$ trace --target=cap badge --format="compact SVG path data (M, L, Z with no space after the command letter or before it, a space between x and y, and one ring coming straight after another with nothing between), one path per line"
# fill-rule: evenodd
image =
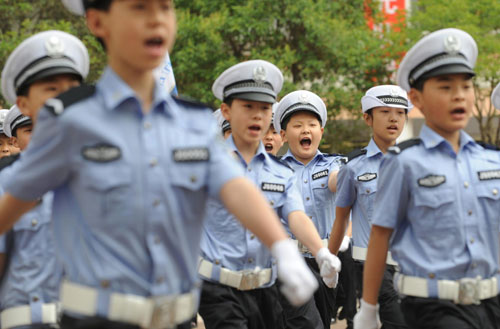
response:
M63 56L65 47L61 39L56 36L52 36L46 41L45 46L48 56L49 56L53 58L59 58Z
M309 102L309 95L307 93L303 92L304 93L301 93L298 97L299 102L303 104L308 104Z
M266 81L267 77L266 69L262 66L259 66L255 68L253 72L253 77L256 82L262 83Z
M457 54L461 48L461 43L459 39L455 36L454 35L450 35L446 37L444 41L444 47L446 52L450 54Z
M391 87L390 90L390 94L392 97L396 97L399 96L399 93L397 88L395 87Z

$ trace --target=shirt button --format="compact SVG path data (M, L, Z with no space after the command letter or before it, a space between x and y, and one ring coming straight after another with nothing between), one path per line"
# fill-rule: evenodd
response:
M470 240L471 245L472 244L476 241L472 238Z
M252 235L251 233L250 238L252 241L255 237L255 235L253 234Z
M160 284L164 282L164 277L158 277L156 280L157 283Z
M110 282L107 280L102 280L100 283L101 287L105 289L109 288L110 286Z
M464 187L467 188L469 187L469 184L466 180L464 183Z
M370 193L370 189L368 189L367 188L366 193Z
M273 206L274 205L274 201L270 201L270 205Z
M325 184L321 184L321 187L325 187Z
M472 263L471 266L472 270L473 269L477 267L477 264L476 263Z
M469 217L470 216L472 215L472 211L470 209L468 212Z
M196 183L197 181L197 177L193 175L193 176L190 177L191 184L192 183Z
M492 191L493 195L497 195L498 194L498 190L497 189L493 189Z
M307 178L305 181L304 179L304 183L307 184L308 182Z
M151 127L151 123L149 122L144 122L144 128L146 129L150 129Z
M33 227L37 226L38 222L38 220L37 219L33 219L31 223L32 227Z
M153 206L155 207L160 205L160 200L157 199L153 201Z
M306 201L309 201L311 199L308 197L306 197Z
M155 158L153 158L150 162L150 166L153 167L154 167L158 164L158 160Z
M313 219L313 216L309 216L310 219Z
M219 260L215 260L215 264L218 265L220 264L220 261Z
M249 172L253 171L252 170L249 166L248 171Z
M154 241L155 244L160 244L161 240L158 236L155 236Z
M36 296L33 296L32 299L33 302L38 302L39 300L40 299Z
M249 264L253 263L254 259L253 261L253 258L250 258L248 259L248 263L251 263Z
M430 279L434 279L435 278L435 274L433 273L429 273L428 276Z

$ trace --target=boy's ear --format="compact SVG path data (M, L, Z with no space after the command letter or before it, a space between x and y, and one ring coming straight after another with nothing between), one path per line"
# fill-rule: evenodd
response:
M221 106L221 112L223 116L226 120L230 122L230 108L228 104L224 103L222 103Z
M363 113L363 118L364 120L367 125L367 126L372 127L373 125L373 119L372 115L371 115L367 113Z
M422 91L420 91L415 88L411 88L408 94L408 96L412 104L416 107L422 111L423 105L423 98Z
M16 104L18 107L21 113L26 116L31 117L31 112L28 105L28 97L26 96L18 96L16 99Z
M103 17L105 13L104 11L98 10L91 8L86 11L86 20L88 28L94 36L101 38L104 38L106 33Z
M282 138L282 142L283 144L289 141L287 139L286 137L286 133L285 130L282 129L280 132L281 138Z
M12 143L16 148L20 148L17 141L17 137L13 137L15 136L11 137L11 141Z

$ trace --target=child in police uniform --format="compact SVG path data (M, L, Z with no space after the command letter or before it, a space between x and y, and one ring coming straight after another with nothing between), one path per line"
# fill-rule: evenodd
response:
M52 328L58 321L57 307L59 286L62 274L61 264L57 261L54 238L51 226L53 192L47 192L41 199L40 204L22 216L9 232L1 236L1 258L9 260L4 270L0 291L1 324L4 329L16 327L31 328ZM10 138L24 151L29 145L33 120L29 117L36 118L38 112L46 100L79 84L87 76L89 69L89 59L87 50L81 41L67 33L59 31L45 31L29 37L16 47L7 60L2 72L2 93L9 102L17 104L10 109L6 115L3 128L6 135ZM16 155L1 163L0 182L2 188L6 179L12 177L14 168L10 165L20 157ZM28 175L33 168L27 168L21 175Z
M89 30L105 44L109 64L96 86L82 86L49 100L38 115L32 141L3 185L6 192L0 200L0 231L4 232L46 192L54 189L53 220L58 253L64 265L65 278L60 290L63 328L132 328L147 327L162 328L189 327L189 321L196 312L199 293L197 263L205 201L208 196L221 199L238 218L258 235L265 245L287 255L277 260L288 271L281 276L292 297L298 289L306 296L312 294L308 269L294 260L301 257L287 244L287 237L277 217L257 189L243 177L241 169L219 142L211 111L195 103L172 98L164 88L159 88L153 72L164 60L167 49L172 48L176 31L176 20L172 0L129 1L100 0L88 1L72 1L65 2L75 12L85 13ZM59 56L63 48L49 41L48 45L62 62L67 58ZM247 209L248 201L254 206Z
M280 132L284 142L288 142L289 150L281 159L295 170L295 176L304 204L306 213L315 225L325 247L335 218L335 175L339 168L341 157L322 153L318 149L322 136L327 117L326 106L319 96L309 91L299 90L286 95L279 103L273 120L276 131ZM315 302L323 323L324 328L330 328L331 319L335 317L333 311L335 304L335 290L325 285L320 279L320 270L310 252L299 243L301 249L308 265L320 282L320 287L315 294ZM292 314L296 318L301 317L296 309Z
M498 328L500 322L498 257L499 253L500 160L497 151L483 148L463 131L471 115L474 104L474 91L472 80L478 49L473 38L464 31L450 28L431 33L415 44L405 56L398 70L397 77L398 84L409 93L410 100L425 115L425 123L420 133L420 138L404 142L389 149L380 166L371 233L365 266L361 307L354 320L355 329L377 328L377 297L384 271L389 242L393 257L398 263L401 272L395 275L395 288L402 297L401 306L407 325L412 328Z
M0 111L0 159L9 156L13 154L19 153L19 149L14 145L12 139L4 133L4 127L3 129L5 118L9 110L7 109L3 109L1 110Z
M267 153L261 141L271 122L272 106L282 86L283 78L279 69L271 63L260 60L253 60L238 64L224 71L215 82L212 89L216 97L222 101L221 112L231 125L232 133L226 142L234 155L245 169L246 176L256 184L266 197L269 203L285 221L300 240L311 249L322 271L323 279L333 286L340 268L340 261L323 247L318 234L309 218L305 215L292 170L273 156ZM282 318L275 285L276 273L276 264L272 256L278 260L278 271L280 267L280 258L289 256L272 249L270 254L264 247L261 241L239 224L218 200L210 200L207 209L202 242L202 258L200 262L199 273L204 281L200 306L200 313L207 328L282 328ZM310 299L311 295L302 293L301 289L309 289L308 285L301 287L294 297L286 286L282 285L282 291L292 304L299 305ZM311 281L307 283L316 288L317 282L309 271ZM288 246L298 252L292 241L287 241ZM295 262L306 265L300 256ZM254 206L249 202L249 208Z
M267 152L275 156L276 156L278 152L283 145L283 141L281 136L280 133L275 130L272 120L269 128L263 138L262 141ZM273 118L278 105L278 103L274 103L272 107L273 114Z
M329 248L332 253L337 253L344 239L344 235L350 219L350 214L352 209L352 225L353 257L355 261L355 273L356 289L358 293L362 291L362 283L363 269L369 237L372 218L379 166L383 156L389 147L395 144L404 127L407 114L412 107L408 100L406 92L398 86L382 85L369 89L361 100L364 121L372 130L372 138L366 148L356 150L347 155L348 163L340 169L337 179L336 214L335 221L329 240ZM389 256L387 265L379 298L381 320L385 328L406 328L399 304L398 294L394 290L392 281L396 265Z

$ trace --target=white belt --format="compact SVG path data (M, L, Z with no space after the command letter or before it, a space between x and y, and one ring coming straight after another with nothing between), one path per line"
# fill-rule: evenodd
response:
M358 247L353 245L352 254L353 259L361 261L365 261L366 259L367 252L367 248ZM387 253L386 264L396 266L399 264L392 258L392 255L390 251Z
M311 253L309 249L299 241L297 240L292 240L297 246L300 252L304 254ZM324 239L320 241L322 242L322 247L328 247L328 239Z
M161 296L149 298L140 296L116 293L111 293L109 303L109 307L107 319L114 321L137 325L143 328L160 329L169 328L173 328L180 324L189 320L196 314L197 306L197 296L195 292L186 293L186 294L171 296ZM69 282L62 282L61 291L61 303L63 311L67 311L86 316L92 317L97 315L97 303L99 291L93 288Z
M464 305L477 304L482 300L494 297L498 295L498 284L496 276L489 279L473 278L466 278L458 280L437 280L438 295L437 298L447 300L451 300L455 303ZM398 273L395 278L395 284L400 294L417 297L429 298L428 285L428 280L420 277L406 276Z
M252 290L263 286L271 281L272 277L272 271L270 268L257 270L234 271L221 267L220 270L220 275L218 279L216 279L219 283L241 290ZM198 273L205 278L212 278L212 272L215 265L208 261L200 257Z
M1 328L6 329L21 326L27 326L33 324L31 317L31 309L30 305L24 305L10 308L3 310L0 315L1 319ZM58 305L54 303L49 304L42 304L42 324L57 324L58 320Z

